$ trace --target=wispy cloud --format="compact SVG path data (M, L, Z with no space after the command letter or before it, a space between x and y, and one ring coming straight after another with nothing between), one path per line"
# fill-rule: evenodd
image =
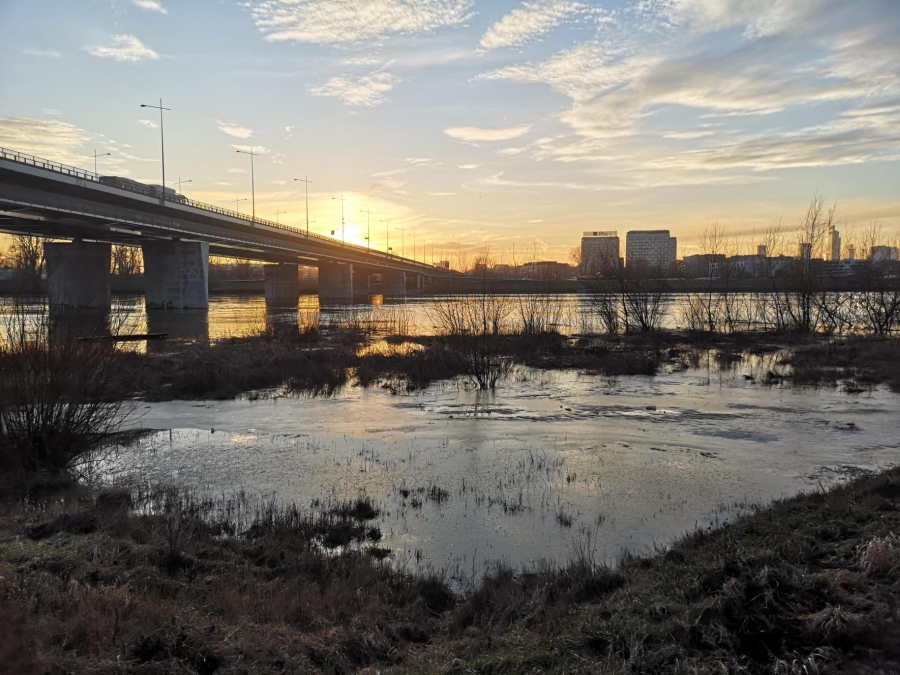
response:
M290 41L302 43L331 44L349 43L384 38L391 35L425 33L442 27L460 25L469 19L472 0L267 0L253 4L251 13L256 25L268 41Z
M457 140L471 143L505 141L518 138L530 132L532 125L521 125L516 127L500 128L464 127L453 127L445 129L444 133L448 136Z
M47 58L61 58L62 56L61 52L55 50L31 48L23 48L22 53L28 56L42 57Z
M139 119L138 124L143 126L147 128L154 129L158 128L158 123L148 119Z
M144 10L148 11L157 12L163 14L167 14L167 11L158 0L132 0L132 4Z
M464 170L473 170L478 168L482 166L482 164L466 164L464 165L458 165L457 169L458 168Z
M522 4L523 6L512 11L490 27L480 41L480 46L485 49L494 49L521 45L549 31L580 10L584 9L584 4L572 0L536 0Z
M14 149L44 158L69 164L78 164L86 160L86 153L82 154L80 150L87 142L97 139L98 136L72 124L57 120L46 120L27 117L0 117L0 146Z
M226 134L236 138L245 139L250 138L253 134L253 130L234 123L231 123L215 120L219 130Z
M317 96L338 98L348 105L353 106L373 107L382 104L386 99L385 95L393 88L396 78L389 72L380 70L361 76L338 76L330 78L326 83L310 88L311 93Z
M238 151L245 152L252 152L259 155L265 155L270 154L271 150L264 146L254 146L234 144L230 146Z
M158 60L159 56L156 52L142 43L137 37L130 35L115 35L111 46L86 46L82 48L95 57L112 59L121 62L129 62L134 63L147 60Z

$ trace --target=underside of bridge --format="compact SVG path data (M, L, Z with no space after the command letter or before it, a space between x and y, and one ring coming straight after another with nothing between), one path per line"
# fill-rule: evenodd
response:
M420 290L437 275L452 275L427 264L237 213L175 195L162 201L109 184L108 178L72 167L68 167L0 148L0 232L44 237L51 307L102 309L110 307L110 245L134 246L143 249L146 306L158 309L207 309L209 255L264 261L267 303L277 306L297 306L299 264L319 268L319 296L322 303L353 302L376 292L388 297L402 297Z

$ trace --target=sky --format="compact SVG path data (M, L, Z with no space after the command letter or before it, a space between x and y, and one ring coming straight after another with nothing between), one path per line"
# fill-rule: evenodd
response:
M1 0L0 5L0 146L91 169L97 151L99 172L160 183L159 113L139 105L164 103L166 182L193 199L251 212L250 157L236 151L254 149L256 215L306 228L304 184L293 179L308 177L310 229L340 236L343 204L347 240L400 252L429 260L490 248L497 260L528 256L565 261L585 230L670 229L679 239L679 256L693 252L701 232L714 221L749 248L775 220L793 227L815 194L835 203L845 239L877 220L891 238L900 236L900 2L895 0L150 0Z

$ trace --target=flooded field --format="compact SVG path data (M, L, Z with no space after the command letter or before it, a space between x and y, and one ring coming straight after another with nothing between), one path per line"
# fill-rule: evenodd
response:
M832 389L804 389L758 384L763 373L778 369L775 356L749 359L724 371L702 368L650 377L630 376L613 380L570 372L540 372L521 368L494 393L470 391L459 382L446 382L411 396L397 396L380 389L347 388L330 399L289 398L272 393L236 401L141 404L135 426L157 430L109 461L109 479L172 482L226 496L243 491L309 506L314 500L368 496L380 507L381 545L391 550L396 563L411 568L436 567L472 576L499 559L519 568L544 559L564 561L574 542L589 538L597 560L614 562L624 551L644 552L689 530L722 522L751 504L826 486L855 473L895 464L900 456L900 397L883 390L851 395Z

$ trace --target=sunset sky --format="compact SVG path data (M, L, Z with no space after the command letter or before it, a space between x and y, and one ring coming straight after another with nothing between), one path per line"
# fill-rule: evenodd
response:
M565 260L584 230L671 229L680 241L679 254L690 253L699 232L715 219L748 243L776 218L793 225L816 192L837 203L843 230L859 230L878 219L893 237L900 233L900 2L894 0L267 0L1 0L0 5L0 146L90 168L97 150L100 172L160 182L158 114L138 106L165 102L166 183L190 179L181 191L192 198L225 206L250 196L250 160L236 149L256 149L256 215L305 227L303 185L292 179L310 176L310 229L323 233L340 230L340 194L345 195L348 240L364 243L366 208L372 211L372 244L383 249L389 218L391 244L399 253L402 226L406 256L412 256L412 235L437 251L490 244L496 252L537 246L538 257Z

